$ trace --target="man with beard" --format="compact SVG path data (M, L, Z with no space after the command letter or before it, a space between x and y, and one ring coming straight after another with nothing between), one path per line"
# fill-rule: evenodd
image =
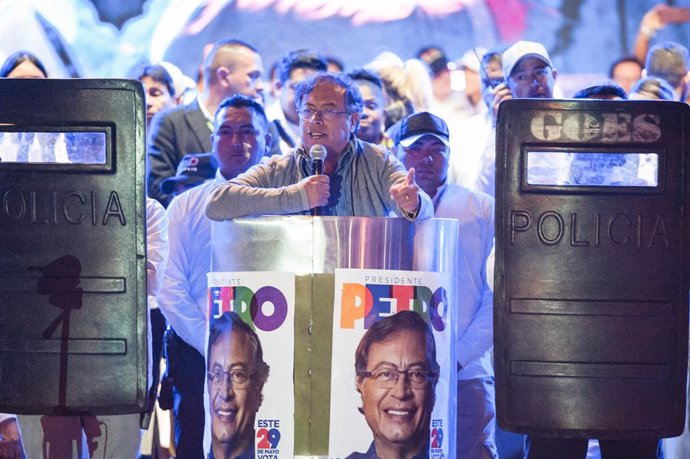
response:
M211 324L209 336L207 367L208 391L210 408L211 448L208 459L254 459L254 421L262 400L262 390L269 374L269 366L264 362L261 344L257 335L235 312L226 312Z
M553 98L554 87L558 72L553 66L546 49L541 43L526 41L519 41L503 51L502 60L502 66L503 74L506 79L505 83L497 85L493 91L493 98L491 106L493 117L493 132L482 156L480 173L476 185L477 189L492 196L495 195L495 128L496 118L499 106L502 101L514 98ZM545 164L543 169L548 170L562 167L558 164Z
M435 399L435 389L439 374L439 366L437 362L435 341L430 327L418 313L411 311L402 311L377 322L365 333L358 346L355 354L356 386L362 397L362 405L360 409L373 433L374 441L366 453L352 453L347 459L391 458L400 459L419 459L428 457L430 421Z
M407 117L402 122L398 140L398 157L408 169L414 168L419 185L432 199L436 218L453 218L459 222L459 258L456 285L461 286L463 292L458 296L456 309L458 318L456 347L457 363L457 430L455 439L458 457L478 459L497 459L495 439L495 407L494 374L491 356L493 341L493 292L488 279L493 274L492 270L487 273L487 259L493 247L494 229L494 200L486 194L469 190L447 182L450 137L448 127L442 119L428 112L421 112Z
M235 177L257 163L270 147L272 138L268 131L268 122L262 106L256 100L240 95L235 95L225 100L220 104L214 120L214 131L211 137L212 151L219 164L215 178L181 194L174 199L168 208L170 256L159 295L159 306L174 332L167 338L168 375L173 381L175 424L178 457L203 457L204 412L203 408L204 340L206 327L207 287L206 274L210 271L211 259L211 223L204 214L206 196L213 187Z

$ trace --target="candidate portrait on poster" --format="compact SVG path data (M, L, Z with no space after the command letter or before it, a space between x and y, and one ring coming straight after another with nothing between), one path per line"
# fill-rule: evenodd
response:
M336 269L330 395L329 458L352 458L397 457L399 452L412 453L415 458L449 458L454 447L446 440L455 429L455 376L454 316L451 306L451 278L445 273L417 271L362 269Z
M264 361L261 343L256 333L234 312L224 312L222 316L212 321L210 326L207 357L207 386L210 409L211 451L210 457L217 459L234 459L238 457L254 457L255 419L263 397L262 391L269 375L269 365Z
M439 374L439 365L437 361L435 340L430 327L418 313L411 311L402 311L377 322L364 333L355 353L356 387L361 396L360 410L372 432L374 440L366 453L353 452L347 459L356 459L386 457L398 457L411 454L415 457L428 457L430 420L435 400L435 389Z
M221 446L235 458L267 457L278 459L294 457L294 343L295 277L292 272L213 272L208 274L209 288L207 371L205 401L207 420L205 428L205 447L218 459L217 447ZM233 448L241 443L246 449ZM251 435L251 442L245 442Z

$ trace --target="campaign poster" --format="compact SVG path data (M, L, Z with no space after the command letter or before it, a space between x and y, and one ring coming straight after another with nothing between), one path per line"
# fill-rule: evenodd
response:
M234 435L253 435L252 444L254 457L277 458L292 458L294 454L294 386L293 382L294 348L295 273L277 272L213 272L208 274L209 300L209 329L207 333L208 352L206 357L209 374L206 380L207 444L209 435L211 450ZM245 331L227 340L227 329ZM257 339L264 357L259 359L254 351ZM246 326L234 326L227 323L240 320ZM251 454L251 450L246 449L238 453Z
M335 269L335 286L329 439L329 457L346 458L354 453L380 455L374 437L383 445L392 437L399 443L423 449L417 453L434 458L449 458L454 449L451 443L455 433L456 368L454 342L454 312L451 307L451 282L449 273L363 269ZM435 364L430 350L435 345Z

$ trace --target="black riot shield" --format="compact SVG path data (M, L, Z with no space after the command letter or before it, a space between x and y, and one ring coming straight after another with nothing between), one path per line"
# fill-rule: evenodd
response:
M0 280L0 411L24 414L64 414L84 412L100 415L142 412L147 391L147 335L144 172L146 115L143 90L139 82L120 80L32 80L0 79Z
M496 152L496 179L495 350L498 424L507 430L541 436L615 438L665 437L679 435L684 430L686 373L688 366L688 193L687 184L688 106L682 103L653 101L535 100L511 100L501 105L498 118Z

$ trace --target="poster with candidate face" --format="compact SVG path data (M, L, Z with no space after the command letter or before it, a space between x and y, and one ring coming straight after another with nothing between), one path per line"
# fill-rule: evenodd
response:
M451 305L450 276L446 273L363 269L335 269L335 280L329 445L329 457L345 458L354 453L385 455L400 447L407 452L428 453L429 457L450 458L455 430L455 401L456 385L454 337L454 322Z
M207 420L205 445L209 443L216 459L245 455L252 457L290 458L294 457L294 405L293 392L295 285L294 273L276 272L214 272L208 274L209 300L209 321L207 357L206 404Z

